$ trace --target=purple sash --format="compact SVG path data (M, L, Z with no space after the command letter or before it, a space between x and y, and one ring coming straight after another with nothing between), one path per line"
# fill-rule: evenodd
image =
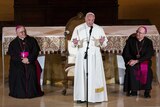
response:
M42 70L42 69L38 61L38 60L35 61L36 67L37 78L38 84L38 88L37 86L39 94L42 95L43 95L43 91L42 93L40 83L40 78Z
M22 58L27 58L29 54L29 52L21 52L20 55Z
M140 63L140 69L139 67L136 73L136 79L140 81L141 84L146 84L147 80L148 68L148 61L145 61Z

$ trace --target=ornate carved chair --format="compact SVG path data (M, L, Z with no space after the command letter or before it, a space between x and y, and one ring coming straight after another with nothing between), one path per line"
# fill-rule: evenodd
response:
M66 59L66 61L64 70L65 74L65 79L63 85L64 83L64 88L62 92L63 95L66 95L67 90L69 83L69 81L71 81L73 86L74 81L74 68L75 60L76 48L72 48L70 39L71 39L72 34L75 27L80 24L84 22L85 20L84 21L84 17L83 13L79 12L75 17L73 17L67 22L65 30L65 33L64 33L66 37L66 51L67 49L66 56L67 61Z

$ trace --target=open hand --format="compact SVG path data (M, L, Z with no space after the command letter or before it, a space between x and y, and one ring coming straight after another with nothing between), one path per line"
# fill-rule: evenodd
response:
M73 41L74 45L78 45L78 41L77 38L74 38Z
M99 40L100 44L102 45L105 40L105 37L101 37Z
M131 66L133 66L138 63L138 60L133 60L131 59L127 64Z

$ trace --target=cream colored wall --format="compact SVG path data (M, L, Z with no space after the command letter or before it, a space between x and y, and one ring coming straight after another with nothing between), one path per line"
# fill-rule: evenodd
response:
M14 6L13 8L14 4L14 0L0 0L0 21L13 21L14 19Z
M118 1L119 3L119 19L148 19L152 22L151 23L156 25L159 29L160 31L160 11L159 13L160 9L160 0L120 0Z

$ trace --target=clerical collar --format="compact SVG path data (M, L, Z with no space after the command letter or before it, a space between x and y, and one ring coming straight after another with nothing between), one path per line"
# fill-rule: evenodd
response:
M86 22L85 24L86 28L88 28L88 29L92 27L90 26L88 26ZM94 22L93 25L91 26L94 26Z
M19 39L23 41L25 38L22 38L18 37Z
M140 42L144 41L145 38L144 38L140 40L137 39L138 42Z

